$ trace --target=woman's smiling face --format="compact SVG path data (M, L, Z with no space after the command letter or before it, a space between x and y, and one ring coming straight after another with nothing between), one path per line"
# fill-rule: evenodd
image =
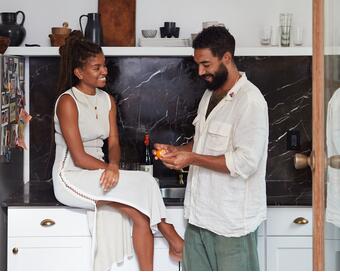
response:
M103 88L106 84L107 68L105 62L105 56L101 53L93 57L89 57L83 67L75 69L75 75L79 78L80 82L79 81L78 87L84 91L92 91L98 88Z

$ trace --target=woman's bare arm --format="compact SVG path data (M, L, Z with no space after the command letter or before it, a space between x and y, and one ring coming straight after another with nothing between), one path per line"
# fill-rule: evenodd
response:
M71 155L75 165L81 168L92 170L99 169L106 169L106 163L101 161L90 155L85 152L83 144L81 138L78 123L78 112L76 104L72 97L68 95L64 95L58 100L57 111L57 115L60 123L61 131Z

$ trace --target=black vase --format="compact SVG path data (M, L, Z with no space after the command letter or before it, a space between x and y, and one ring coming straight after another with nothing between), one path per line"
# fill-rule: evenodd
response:
M86 39L90 41L99 45L103 44L102 43L102 34L100 22L100 14L96 13L89 13L86 15L81 15L79 19L80 28ZM83 17L87 17L87 23L85 28L85 32L82 26L82 19Z
M10 37L10 46L18 46L22 43L24 39L26 34L26 30L23 26L25 20L25 16L24 12L20 11L16 12L4 12L0 13L1 22L0 27L0 36ZM20 24L17 23L17 16L18 14L22 14L22 20Z

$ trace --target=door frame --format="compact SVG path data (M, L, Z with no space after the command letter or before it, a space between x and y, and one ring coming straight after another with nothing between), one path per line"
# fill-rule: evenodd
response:
M313 270L318 271L323 271L325 266L324 255L324 236L325 214L325 177L326 172L325 159L325 131L324 80L324 0L313 0L313 37L312 76L312 121L313 153L311 156L313 156L314 166L312 170L312 196L313 218Z

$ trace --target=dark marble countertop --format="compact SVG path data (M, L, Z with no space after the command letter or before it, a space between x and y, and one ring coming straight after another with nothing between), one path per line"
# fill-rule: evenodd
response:
M51 182L34 181L36 182L29 182L23 185L18 191L13 194L6 200L2 203L2 207L17 206L65 206L57 200L54 195L53 190L53 186ZM311 206L311 198L312 200L311 192L308 191L302 195L298 196L291 196L291 198L279 194L275 196L267 196L267 204L270 206L277 206L281 205L290 206ZM183 206L183 199L174 199L164 198L165 206Z
M17 206L65 206L61 203L55 198L53 190L53 184L50 182L39 182L29 182L23 185L18 191L13 194L6 200L2 202L2 207ZM165 197L164 201L167 206L183 206L183 199L166 199Z
M53 190L53 186L51 182L28 182L21 187L6 200L2 202L2 207L15 206L65 206L57 200L54 195Z

